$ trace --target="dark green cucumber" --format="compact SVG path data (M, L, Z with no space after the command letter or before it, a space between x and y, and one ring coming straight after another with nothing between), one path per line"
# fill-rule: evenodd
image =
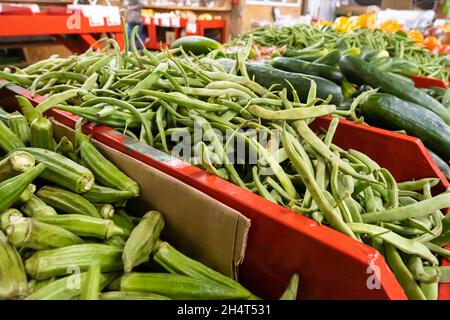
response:
M171 48L177 48L182 47L184 51L188 53L190 52L196 55L206 54L211 51L221 49L222 45L218 42L210 38L205 37L201 36L186 36L178 39L171 45Z
M305 74L312 75L324 78L339 84L343 81L343 76L339 69L330 66L325 64L314 63L292 58L278 57L271 60L271 65L277 69L297 73L301 73Z
M436 100L422 91L404 82L399 82L398 78L387 72L384 72L371 66L364 60L357 57L348 56L344 56L340 61L341 70L346 78L354 83L359 85L366 84L376 88L380 88L380 92L389 93L399 98L419 105L433 112L438 115L448 124L450 124L450 112L441 104Z
M410 135L420 138L425 145L446 160L450 160L450 127L438 116L434 113L415 104L407 102L389 94L376 93L371 95L364 100L360 107L365 120L370 124L374 124L381 127L392 130L404 130Z
M316 82L317 86L317 97L325 100L330 94L332 98L330 102L338 107L343 99L342 91L340 87L334 83L326 79L310 75L306 75L299 73L294 73L276 69L263 63L253 62L247 62L246 66L248 74L252 79L254 76L254 81L266 88L276 85L282 88L286 88L288 92L289 97L292 98L292 90L287 81L291 84L296 91L300 99L305 102L307 98L312 80ZM228 70L232 68L235 62L234 60L226 59L221 59L217 60Z
M337 66L341 57L341 52L339 49L336 49L332 50L325 55L315 60L314 59L314 63L323 64L331 66Z
M395 59L393 60L392 60L389 67L389 71L395 73L400 74L407 77L410 77L418 74L420 70L417 64L411 61L403 59Z
M444 160L431 150L429 149L427 149L431 156L434 161L440 170L449 181L450 179L450 167L448 163L444 161Z

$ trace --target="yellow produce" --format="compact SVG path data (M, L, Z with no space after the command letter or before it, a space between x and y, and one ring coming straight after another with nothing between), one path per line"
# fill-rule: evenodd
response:
M393 33L401 30L401 28L398 22L394 20L388 20L382 23L381 23L379 28L384 31L389 33Z

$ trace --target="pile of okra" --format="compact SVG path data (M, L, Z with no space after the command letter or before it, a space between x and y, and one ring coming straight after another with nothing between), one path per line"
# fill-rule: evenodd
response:
M197 156L185 158L211 173L318 222L331 227L378 250L384 257L409 298L414 299L436 299L439 282L449 282L449 267L439 267L439 258L448 258L450 254L444 247L450 240L450 219L441 211L450 206L450 193L446 192L432 196L432 188L440 182L438 178L427 178L414 181L396 181L391 173L364 154L355 150L343 150L332 142L338 123L339 110L327 100L316 98L316 85L312 81L308 96L299 98L293 89L293 98L288 98L286 90L264 88L249 78L244 64L250 49L246 47L237 55L235 67L228 73L215 58L221 55L217 50L205 56L192 56L179 49L169 50L154 54L145 49L138 51L134 36L122 52L113 39L103 40L104 49L100 51L89 50L84 54L67 58L52 57L23 69L7 70L0 75L10 81L30 89L32 93L46 97L35 109L40 114L53 107L74 113L90 121L111 126L144 143L168 153L176 147L174 136L193 132L200 127L207 139L191 139L189 149ZM308 125L317 117L325 115L336 116L327 131L313 132ZM251 161L246 157L229 156L234 144L241 143L256 155L256 161ZM255 136L266 136L268 143L263 145ZM230 129L233 134L227 139L222 139Z
M36 111L28 100L18 97L25 116L17 112L10 114L4 111L0 112L0 148L3 154L0 161L0 299L59 300L70 299L111 300L222 299L252 299L257 298L237 282L188 257L159 237L165 225L162 213L150 211L139 217L128 215L126 211L127 201L139 195L139 186L99 152L87 136L81 132L80 122L77 126L75 146L64 136L57 144L53 137L52 123ZM283 299L295 299L298 280L294 275Z

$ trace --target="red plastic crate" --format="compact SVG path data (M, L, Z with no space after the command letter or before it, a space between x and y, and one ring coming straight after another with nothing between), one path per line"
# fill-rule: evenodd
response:
M257 294L267 298L277 298L284 289L291 274L295 272L300 274L301 289L299 295L300 299L406 299L404 293L382 257L373 249L327 227L319 225L315 222L208 173L150 147L144 146L108 127L91 124L84 129L97 140L119 150L180 180L219 200L250 218L252 225L250 231L245 259L240 269L240 280ZM334 142L344 148L354 148L366 153L392 172L398 180L435 176L442 178L441 188L449 185L427 155L421 141L414 138L367 126L359 126L347 121L342 121L337 130ZM13 85L1 91L0 105L15 105L13 95L18 94L31 98L29 91ZM381 288L370 290L366 285L369 276L368 269L371 262L379 269L381 277ZM49 114L64 124L73 127L77 117L62 111L50 110ZM312 125L314 129L325 128L330 123L330 118L320 118ZM449 299L450 285L440 285L440 298ZM42 101L41 96L31 99L36 103Z

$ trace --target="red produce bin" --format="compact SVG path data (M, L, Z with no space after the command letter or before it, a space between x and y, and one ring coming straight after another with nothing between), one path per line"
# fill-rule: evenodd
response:
M194 187L242 213L250 219L252 224L249 235L245 259L239 270L242 283L261 297L276 299L284 289L290 276L296 271L300 276L299 299L405 299L406 296L382 257L377 251L338 232L315 222L208 173L150 147L145 146L108 127L91 124L83 129L100 142L124 152ZM414 138L367 126L359 126L343 120L336 133L335 143L344 148L354 148L366 153L391 171L399 180L435 176L442 178L441 188L447 187L448 183L430 160L420 140ZM30 98L30 92L14 85L2 89L0 96L0 106L15 106L14 95L19 94ZM67 125L73 127L77 117L65 112L50 109L48 114ZM440 285L440 299L450 299L450 285ZM329 124L330 118L320 118L312 125L314 129L324 128ZM368 286L375 272L380 276L379 286ZM31 99L36 103L42 101L42 96Z

